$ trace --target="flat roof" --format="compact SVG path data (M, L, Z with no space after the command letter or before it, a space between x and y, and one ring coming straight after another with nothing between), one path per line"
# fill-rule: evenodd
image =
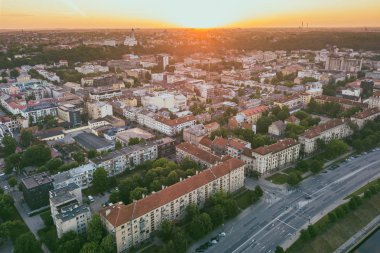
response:
M78 143L80 145L84 148L88 150L92 150L93 149L95 150L107 148L112 146L112 143L109 141L103 138L101 138L93 134L87 133L88 132L83 132L74 137L73 137Z
M37 187L41 185L52 183L52 180L47 173L39 173L41 174L36 174L22 179L22 181L26 188L29 189Z

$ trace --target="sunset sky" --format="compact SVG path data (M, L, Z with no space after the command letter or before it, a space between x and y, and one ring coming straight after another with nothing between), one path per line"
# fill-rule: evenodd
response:
M300 25L302 21L312 27L335 27L380 26L380 0L374 0L133 0L4 0L0 0L0 29L90 28L147 28L186 27L199 28L222 27L295 27Z

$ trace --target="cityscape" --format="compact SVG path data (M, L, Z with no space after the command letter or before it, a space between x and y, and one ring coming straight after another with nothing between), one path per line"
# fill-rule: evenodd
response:
M370 0L357 1L289 1L196 1L98 1L54 0L50 1L2 0L0 8L0 253L199 253L380 253L380 4Z

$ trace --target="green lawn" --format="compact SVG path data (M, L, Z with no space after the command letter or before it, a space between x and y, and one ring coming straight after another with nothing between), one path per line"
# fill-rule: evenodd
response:
M379 184L380 184L380 179L377 179L364 186L360 188L356 191L351 194L344 199L348 199L356 195L358 196L362 194L368 189L372 186Z
M265 179L275 184L285 184L287 182L288 176L288 175L281 173L276 173L271 176Z
M327 229L322 230L315 238L305 242L306 241L297 240L290 248L286 250L286 253L331 253L344 243L358 231L369 223L374 218L380 214L380 193L378 193L370 199L365 201L359 208L349 213L343 218L334 223L329 224ZM319 229L328 222L328 217L326 216L315 224L316 229Z
M233 197L236 201L239 208L243 210L244 209L248 207L253 204L251 198L251 194L252 196L253 191L247 189L234 196Z

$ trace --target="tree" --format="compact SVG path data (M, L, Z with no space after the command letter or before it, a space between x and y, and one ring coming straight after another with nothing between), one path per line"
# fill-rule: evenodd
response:
M23 167L28 166L41 166L51 159L51 153L50 148L42 144L37 144L39 145L34 145L27 148L24 152L21 157L21 164Z
M98 214L94 214L88 224L87 231L87 240L96 244L100 243L100 242L104 236L105 236L106 232L100 217Z
M159 233L160 237L166 242L170 240L172 236L174 231L174 227L172 223L170 221L165 220L162 224Z
M20 72L16 69L12 69L10 72L10 77L15 78L17 78L20 74Z
M57 158L54 158L50 160L45 164L45 167L52 173L54 173L58 171L59 167L61 167L64 163L61 159Z
M140 187L136 187L135 189L130 192L130 201L132 202L134 200L138 200L142 198L144 197L142 196L148 193L148 192L146 188Z
M300 181L300 177L296 172L292 172L290 173L289 174L289 178L288 176L287 182L290 186L294 186L298 184Z
M57 251L57 253L68 253L79 252L82 246L81 242L77 234L73 231L68 231L70 232L65 233L59 240L57 244L59 245Z
M85 244L84 245L82 248L79 253L103 253L103 251L96 242L89 242Z
M100 167L96 169L93 174L93 186L96 191L100 193L104 192L108 187L108 176L107 172L104 168Z
M167 183L167 185L171 185L179 181L179 177L177 173L175 172L177 171L171 171L168 175L166 179Z
M272 120L268 116L264 116L259 119L258 118L257 125L257 132L259 133L266 134L268 131L269 126L272 124Z
M175 246L176 252L181 253L182 253L186 252L187 246L187 237L183 229L180 228L176 228L174 234L174 236L173 241Z
M17 184L18 183L16 178L12 176L12 177L8 179L8 183L11 187L15 187Z
M21 166L21 153L15 153L10 155L5 158L5 172L8 174L12 172L13 170L14 169L19 170Z
M256 186L254 191L257 196L260 197L263 195L263 191L260 186Z
M237 204L235 200L231 199L226 199L223 204L225 215L229 218L235 217L239 212L239 209Z
M130 193L136 186L137 188L137 182L136 182L130 178L126 178L128 179L121 180L119 184L118 185L120 199L125 203L130 203L129 199L130 195ZM161 188L161 185L160 186Z
M201 238L204 235L212 230L212 222L210 217L207 213L203 213L199 215L194 217L194 219L190 222L189 227L189 233L192 238L197 239Z
M118 150L122 148L122 143L118 140L116 140L115 145L115 149Z
M81 152L77 152L72 154L72 158L79 164L83 164L85 161L85 157L83 153Z
M213 207L208 211L209 216L210 215L212 222L215 227L220 225L224 223L224 210L222 206L221 205L217 205Z
M188 223L189 222L194 219L194 218L200 214L200 212L198 206L195 204L189 204L186 208L186 214L185 219Z
M135 138L130 138L128 142L128 146L130 146L134 145L139 144L141 140L137 137Z
M277 246L275 250L275 253L285 253L284 249L280 246Z
M114 203L116 203L120 201L120 195L118 191L112 191L109 198L109 202Z
M100 247L103 249L104 253L112 253L116 252L116 249L114 241L112 235L108 235L104 237L101 242Z
M20 235L16 240L14 246L14 253L24 253L26 252L31 253L38 253L42 252L40 243L39 243L31 232L30 232Z
M90 149L92 150L89 150L87 155L89 159L95 158L97 155L98 154L96 150Z
M32 132L24 129L22 129L20 135L20 145L25 148L29 147L33 139L33 135Z
M14 153L16 149L17 145L17 143L15 139L8 135L5 135L2 140L4 155L7 156L8 156Z

